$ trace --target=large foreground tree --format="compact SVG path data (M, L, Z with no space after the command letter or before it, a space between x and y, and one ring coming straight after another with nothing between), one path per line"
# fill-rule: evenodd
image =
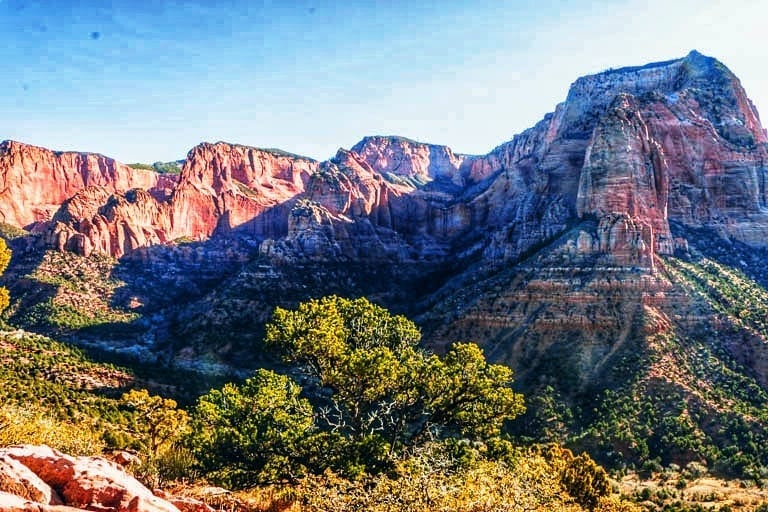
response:
M193 414L191 442L201 467L213 481L237 487L295 479L307 471L322 473L327 467L350 477L392 468L395 460L435 441L450 439L488 440L500 434L503 423L524 411L522 396L511 391L512 371L505 366L488 364L479 347L470 343L455 343L442 358L419 349L420 330L405 317L397 316L363 298L350 300L333 296L300 304L294 311L278 308L267 327L266 342L281 349L286 360L302 370L301 387L292 378L262 369L242 385L229 384L200 398Z
M302 303L295 310L277 309L266 330L266 341L282 351L287 362L299 364L315 387L313 395L320 403L320 426L359 441L377 439L386 445L390 454L398 453L434 439L456 437L482 440L499 434L504 422L524 411L522 396L511 391L512 371L506 366L488 364L480 348L473 343L458 343L450 347L444 356L431 355L418 347L420 332L414 323L402 316L395 315L363 298L351 300L332 296Z

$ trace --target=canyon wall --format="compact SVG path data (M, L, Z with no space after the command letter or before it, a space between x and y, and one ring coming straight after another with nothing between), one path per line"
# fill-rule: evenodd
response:
M757 246L768 240L766 174L768 170L768 136L738 80L721 62L694 51L682 59L612 70L578 79L571 87L566 100L536 125L484 155L462 155L445 147L392 136L369 136L323 163L284 152L224 143L203 143L191 150L178 177L128 167L101 155L55 152L6 140L0 148L0 221L45 232L49 245L86 254L97 252L120 257L139 248L181 240L205 240L213 236L247 237L262 245L262 253L278 261L375 259L403 261L444 260L457 254L474 254L496 264L513 261L587 218L599 225L578 247L587 253L613 254L622 261L652 263L654 253L671 254L676 246L668 222L713 229L722 235Z

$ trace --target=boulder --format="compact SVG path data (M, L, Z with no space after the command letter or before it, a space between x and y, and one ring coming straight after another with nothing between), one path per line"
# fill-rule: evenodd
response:
M0 490L11 493L18 496L38 503L54 505L64 504L57 492L53 489L30 469L17 460L4 453L0 453Z
M19 478L13 494L41 506L63 504L81 509L117 512L179 512L178 508L170 502L156 496L138 481L126 473L118 464L99 457L72 457L45 446L22 445L0 449L0 461L9 459L16 462L16 467ZM55 510L37 507L27 510ZM38 480L30 479L29 472L37 476ZM19 465L28 468L26 472L19 470Z

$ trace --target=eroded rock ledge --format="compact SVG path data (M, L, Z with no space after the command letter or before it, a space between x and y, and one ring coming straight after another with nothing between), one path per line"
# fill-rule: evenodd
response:
M213 512L212 508L199 501L173 497L158 490L159 497L126 472L119 464L100 457L73 457L46 446L19 445L0 449L0 510L8 512L72 512L84 510L104 512Z

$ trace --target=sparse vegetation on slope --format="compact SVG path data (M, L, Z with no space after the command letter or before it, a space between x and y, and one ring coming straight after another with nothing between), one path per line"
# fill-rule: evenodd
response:
M96 450L106 444L121 444L127 438L120 434L127 422L117 403L115 392L133 383L133 376L124 370L110 365L93 363L80 351L46 337L20 331L0 332L0 400L11 425L28 426L34 429L26 434L16 428L4 429L5 434L16 438L15 442L41 442L70 451L77 452L67 438L68 433L81 433L88 439L98 439L91 449ZM74 446L89 447L87 442L81 443L73 436Z
M287 377L262 370L251 383L214 390L199 402L189 436L184 436L184 413L172 402L139 390L118 396L134 378L119 369L104 373L104 365L93 364L80 352L46 338L21 332L6 333L0 345L11 365L1 374L8 404L26 402L34 395L42 409L23 413L18 406L6 405L0 425L0 442L34 441L50 443L74 452L91 453L105 446L138 448L146 461L133 469L145 481L155 486L173 479L206 477L235 486L282 480L281 491L263 494L259 504L248 505L248 493L240 495L241 510L266 510L281 503L296 510L479 510L503 510L632 512L642 510L614 495L604 471L585 455L576 456L556 446L540 448L516 448L494 430L473 440L465 429L435 428L427 441L394 453L379 434L361 436L333 425L355 422L348 409L357 405L370 412L387 403L397 410L397 393L433 408L427 395L411 394L401 384L390 389L386 368L397 369L387 357L374 357L385 347L405 343L405 350L419 335L412 324L364 301L331 298L306 304L294 311L278 311L267 338L285 348L289 358L320 370L313 378L301 380L312 403L297 395L300 388ZM655 451L668 450L672 460L688 452L711 457L707 462L727 461L728 454L710 451L712 439L700 433L696 421L703 405L680 405L676 412L658 407L686 403L681 390L652 379L638 382L631 400L622 401L620 394L605 396L596 415L604 417L580 441L605 439L598 450L617 451L616 439L623 438L629 459L648 460ZM489 367L476 358L461 361L445 383L433 373L442 398L451 399L450 388L456 377ZM669 511L698 511L693 494L676 505L675 495L649 494L649 503ZM393 394L375 405L376 397L354 393L360 379ZM275 394L279 389L300 408L289 407ZM662 467L648 463L641 468L653 476ZM677 341L666 339L666 350L674 352ZM18 397L8 390L26 390ZM639 490L635 500L647 499ZM644 401L643 394L658 398ZM360 359L371 364L351 364ZM261 419L252 416L262 409ZM443 359L429 356L435 363Z
M676 305L676 317L662 308L641 309L635 321L642 338L625 340L612 356L611 372L590 382L589 397L575 393L581 380L567 354L548 353L548 375L569 374L560 382L545 379L546 386L529 388L529 412L514 427L524 423L529 441L561 441L578 450L586 449L604 464L649 476L669 465L704 464L707 470L760 483L766 481L766 459L760 448L768 441L764 405L768 400L749 345L766 338L767 292L744 273L710 258L673 259L660 264L658 278L686 299ZM25 294L8 312L10 319L47 332L94 338L111 336L118 325L123 336L144 323L139 315L146 312L141 299L131 308L131 289L155 292L117 278L116 261L102 257L81 258L71 254L50 253L12 282ZM131 407L118 399L124 384L64 400L44 398L49 394L67 396L68 391L29 381L9 389L31 389L22 399L43 396L41 410L32 412L58 426L48 431L71 432L89 424L99 441L92 446L130 446L145 450L146 463L137 470L145 481L155 483L178 477L189 477L205 472L222 482L246 481L221 477L211 465L205 466L176 440L150 458ZM357 446L319 429L312 442L302 446L301 460L292 460L278 472L269 468L252 482L301 479L300 489L327 468L335 470L335 483L357 475L369 490L375 479L391 487L400 481L391 474L390 446L359 437ZM368 368L376 375L370 390L387 387L387 357L356 361L351 351L335 365L350 372L346 379L342 371L326 377L325 397L323 418L312 426L329 428L328 420L352 426L350 406L364 404L360 411L375 412L360 393L329 391L359 375L355 371ZM253 294L247 308L239 312L242 300L231 301L228 294L221 295L220 311L236 316L273 301L267 288L279 278L261 274L254 263L235 278L237 294L248 296L239 285L248 281ZM227 329L228 320L210 330L226 342L236 336L241 350L263 350L270 345L252 342L260 333L243 324L244 339ZM305 291L288 288L282 300L294 303ZM484 449L473 456L489 463L499 462ZM80 410L66 402L87 404L104 400L106 404ZM276 359L266 352L249 356L275 364ZM61 375L60 370L38 369L32 375ZM298 382L323 382L319 373ZM214 314L210 310L194 320L199 323ZM71 372L87 374L91 370L74 366ZM227 455L215 464L227 470ZM295 350L291 362L300 362L303 356ZM71 437L71 447L88 444ZM50 339L42 338L42 345L57 347ZM299 280L312 280L309 268ZM370 316L383 319L388 317L381 311ZM63 387L81 385L64 379ZM40 291L51 294L40 303ZM583 272L574 275L584 280L590 276ZM503 289L501 280L495 286L496 294ZM574 382L570 391L562 382ZM357 354L373 357L376 351ZM44 425L33 419L26 423Z
M10 224L0 222L0 237L6 241L25 236L29 233L25 230Z
M85 419L80 421L60 418L35 405L27 404L23 406L7 403L0 406L0 446L19 444L32 444L47 445L74 455L100 455L106 446L101 434L96 430L91 422Z
M574 402L580 405L575 416L563 413L561 395L543 409L540 394L532 402L541 409L535 417L550 413L554 419L568 428L557 430L568 443L585 449L612 468L636 469L648 475L670 465L704 464L711 472L731 478L743 478L762 486L768 478L768 459L763 448L768 442L768 392L765 388L764 363L755 357L768 335L764 322L768 309L768 292L738 271L708 259L690 260L667 258L661 270L680 294L674 314L664 309L646 308L645 317L652 327L643 335L641 357L622 386L607 386L588 401L592 404L588 409L585 397L576 396Z
M53 335L63 335L85 330L107 336L115 330L126 334L136 329L132 324L139 316L136 312L120 304L117 295L125 283L111 276L116 262L111 258L98 255L85 258L69 253L46 251L40 262L15 279L15 286L19 295L14 297L15 302L6 315L10 322Z
M180 174L183 161L179 161L161 162L162 161L155 162L151 165L142 163L133 163L127 165L133 169L154 171L162 174Z

